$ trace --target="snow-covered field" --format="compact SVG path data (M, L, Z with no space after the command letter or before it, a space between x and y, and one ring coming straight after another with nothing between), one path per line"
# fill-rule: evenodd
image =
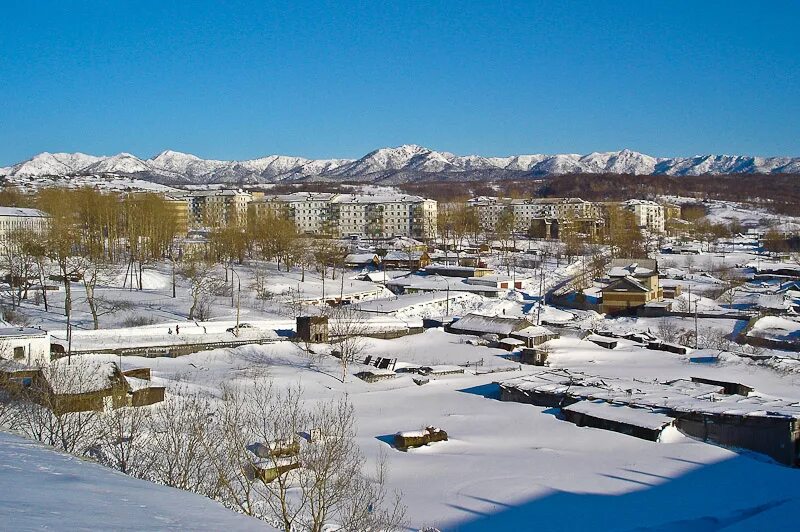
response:
M433 329L419 335L392 340L368 340L367 354L399 358L399 365L457 365L484 361L482 366L468 368L466 374L445 376L418 387L407 375L370 385L352 377L343 384L333 377L339 371L333 358L312 363L296 345L288 342L198 353L176 359L124 357L123 367L151 366L155 382L167 385L174 394L189 387L218 394L221 383L235 381L243 385L256 379L269 379L283 387L300 381L308 401L334 398L346 393L357 410L358 443L371 460L388 451L389 488L402 490L409 512L411 530L433 525L445 530L487 530L524 529L534 520L542 530L610 529L664 529L727 530L726 526L757 529L759 520L769 517L771 525L799 504L793 489L798 472L751 453L728 450L678 435L665 442L655 443L597 429L579 427L558 419L547 410L529 405L501 402L493 398L495 381L521 375L520 366L507 360L503 350L467 345L460 336ZM800 401L800 380L736 360L713 365L691 364L686 356L647 350L623 340L614 351L575 338L567 337L551 342L551 365L597 374L652 380L697 376L731 380L753 385L758 391ZM396 451L386 442L397 431L416 430L428 425L440 426L450 434L450 441L407 452ZM573 509L578 506L591 510L577 518ZM493 368L511 371L485 374Z
M264 530L268 528L264 522L231 512L220 505L202 496L136 479L88 461L55 451L41 444L0 431L0 512L3 530L115 530L119 531L172 530Z

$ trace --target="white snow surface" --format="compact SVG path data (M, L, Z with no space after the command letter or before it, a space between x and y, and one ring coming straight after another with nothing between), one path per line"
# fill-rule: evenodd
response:
M136 479L97 464L58 452L47 446L0 431L0 514L2 518L2 528L6 530L114 530L118 531L195 530L271 530L266 523L229 511L219 504L202 496Z

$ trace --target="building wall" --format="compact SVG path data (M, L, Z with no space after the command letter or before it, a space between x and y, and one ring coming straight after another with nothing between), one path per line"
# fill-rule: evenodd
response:
M13 360L31 366L44 366L50 363L50 335L45 333L41 336L10 336L0 337L0 358L8 360Z
M378 197L363 195L343 195L298 193L291 195L268 197L251 205L251 211L254 216L273 215L281 214L294 222L298 232L312 234L330 234L336 237L354 235L381 238L404 236L420 239L430 239L436 235L437 205L435 201L413 196L400 195L396 196Z
M19 214L4 214L0 215L0 242L5 241L9 234L17 230L23 229L39 233L44 232L48 218L43 212L32 209L8 209L11 211L19 211Z

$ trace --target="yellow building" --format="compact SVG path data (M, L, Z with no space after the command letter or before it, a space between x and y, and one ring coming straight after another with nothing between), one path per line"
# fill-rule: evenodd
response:
M179 196L166 195L164 198L166 200L168 209L172 214L174 218L176 226L176 234L180 236L184 236L188 233L189 225L189 215L190 211L189 206L189 202L187 198Z
M663 300L663 292L659 283L657 261L653 259L614 259L608 274L611 282L602 289L602 297L601 312L610 314L624 312L643 306L649 302Z

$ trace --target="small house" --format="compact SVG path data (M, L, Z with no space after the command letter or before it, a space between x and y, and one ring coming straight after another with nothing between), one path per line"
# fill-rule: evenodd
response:
M415 271L424 268L430 264L430 257L426 251L407 250L409 251L389 251L381 260L385 268L404 269Z
M657 261L652 259L613 259L608 275L611 280L602 290L602 299L601 312L610 314L629 311L643 306L652 301L657 301L663 299L663 292L660 287L659 282Z
M130 388L126 378L114 362L96 362L75 357L70 365L62 359L44 373L49 389L42 391L49 395L49 405L55 411L61 413L91 411L99 411L119 408L128 405Z
M351 253L346 256L344 262L347 267L356 268L375 266L379 265L381 261L380 257L374 253Z

